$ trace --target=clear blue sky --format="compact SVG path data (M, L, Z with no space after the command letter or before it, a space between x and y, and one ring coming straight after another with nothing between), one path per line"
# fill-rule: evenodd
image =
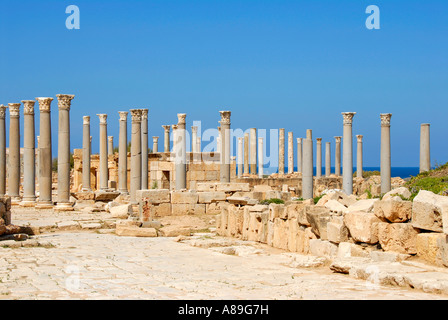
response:
M98 113L109 113L109 134L118 137L118 111L146 107L150 109L150 136L163 136L161 125L177 122L176 113L188 113L187 125L191 126L193 120L203 120L203 127L218 127L219 110L232 110L232 127L283 128L294 132L295 137L304 136L306 129L313 129L314 136L334 143L333 136L342 135L342 111L356 111L353 133L365 135L365 166L379 166L380 134L380 113L392 113L392 166L418 166L420 123L432 123L432 161L448 162L448 89L448 0L413 1L313 0L300 1L226 0L140 0L114 1L80 0L66 1L56 0L24 1L0 0L0 103L5 104L42 96L54 96L59 93L76 94L71 113L72 149L81 147L82 115L92 115L93 152L98 150ZM373 3L381 8L381 30L369 30L365 27L366 7ZM77 5L81 13L81 30L67 30L65 8L72 4ZM54 151L57 144L57 105L53 103L53 131ZM36 114L36 133L40 131Z

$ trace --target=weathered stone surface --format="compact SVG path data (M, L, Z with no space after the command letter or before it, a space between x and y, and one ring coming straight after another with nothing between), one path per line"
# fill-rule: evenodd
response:
M338 248L337 258L341 258L360 257L366 258L369 257L370 251L357 244L346 242L340 242Z
M412 222L414 227L437 232L444 232L448 235L448 197L437 195L429 191L421 190L418 195L414 198L412 212Z
M326 202L324 206L329 209L329 210L333 212L340 213L344 212L348 208L346 207L336 200L330 200Z
M171 237L186 236L190 236L191 234L191 228L182 226L166 226L162 228L161 227L160 232L163 237Z
M215 192L216 190L216 183L197 183L196 186L197 191L200 192Z
M179 191L172 191L171 194L171 203L174 204L197 204L199 199L199 196L197 192Z
M392 200L384 200L375 202L374 207L374 212L376 216L380 219L384 221L388 221L394 223L399 223L408 221L412 216L412 202L408 201L402 201L400 198L400 201Z
M330 220L330 212L328 208L316 206L312 207L306 207L306 217L310 224L314 233L322 240L328 240L327 231L327 225Z
M120 223L117 223L116 228L116 233L118 236L135 237L157 237L157 230L153 228L140 228L141 223L127 220L128 221L120 221Z
M382 199L384 201L390 200L394 197L397 196L401 198L408 199L410 198L412 194L411 193L406 187L401 187L394 189L384 195Z
M289 226L288 221L278 218L277 217L274 221L274 232L273 243L273 247L285 250L288 250L288 246Z
M254 192L265 192L272 191L272 187L271 187L267 185L255 185L254 188Z
M344 242L348 240L349 233L347 228L344 223L343 218L342 216L338 217L331 217L330 220L327 225L327 236L329 241L337 244L341 242Z
M319 239L311 239L309 242L310 248L310 252L311 254L319 257L323 257L332 258L336 256L338 250L338 246L328 241L326 241Z
M392 251L403 254L416 254L417 252L416 242L418 231L414 229L412 225L408 223L396 223L392 224L383 222L378 224L378 238L382 248L386 251Z
M76 199L81 201L86 200L95 200L95 193L91 191L87 191L85 192L77 192L73 194Z
M222 209L223 208L227 206L228 206L228 204L224 202L215 202L205 205L207 215L213 215L220 214Z
M95 192L95 201L108 202L115 200L120 194L120 192L108 192L99 191Z
M347 213L352 212L373 212L373 210L375 202L379 201L379 199L368 199L364 200L360 200L354 203L347 208L345 212Z
M171 207L172 211L171 214L176 216L183 215L204 215L206 212L205 208L206 204L172 204Z
M125 219L130 215L132 215L133 211L131 203L126 205L122 205L114 206L109 209L110 212L112 217L121 219Z
M237 207L233 205L229 205L228 210L228 220L227 235L230 236L240 238L242 235L244 220L244 208Z
M249 192L250 190L250 185L247 183L217 183L216 186L216 191L221 192Z
M388 262L398 262L403 261L407 259L412 256L406 254L402 254L395 252L386 252L374 250L370 252L370 258L375 262L387 261Z
M152 190L138 190L137 193L136 197L138 202L142 202L143 201L147 202L151 204L170 203L171 199L171 194L169 190L165 189L156 189Z
M370 244L376 244L378 241L378 223L382 221L376 217L373 213L359 212L349 212L344 217L344 222L349 230L351 236L354 240L358 242L362 242Z
M227 197L226 193L224 192L199 192L198 195L199 197L198 202L200 203L204 203L209 204L215 202L221 201L225 201Z
M417 256L432 264L442 266L448 266L448 236L442 233L422 233L417 235L416 240Z
M269 220L273 222L276 218L287 219L287 211L285 205L281 204L270 204L269 207Z

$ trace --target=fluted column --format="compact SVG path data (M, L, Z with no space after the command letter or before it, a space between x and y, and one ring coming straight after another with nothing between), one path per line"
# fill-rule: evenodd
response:
M51 103L54 98L36 98L39 104L40 116L40 135L39 158L39 199L36 208L41 209L53 208L52 191L52 148L51 125Z
M294 143L293 136L293 132L289 132L288 135L288 174L292 174L294 171L294 148L293 141Z
M255 128L251 128L250 131L250 173L253 174L257 174L257 129Z
M142 151L141 149L142 155L141 159L142 161L142 167L141 165L142 175L141 173L142 183L141 188L144 189L148 189L148 171L149 173L148 166L148 121L148 109L142 109L142 120L141 124L142 138L141 144L142 142Z
M119 160L118 165L119 181L119 191L123 194L127 195L128 193L127 180L128 182L128 151L127 128L127 124L128 112L119 112Z
M231 111L220 111L221 119L220 123L221 125L222 149L221 160L220 181L230 183L230 169L231 165L230 160L231 155L230 144L230 129L231 121L230 119L231 115Z
M249 146L249 142L250 138L249 133L245 133L244 138L244 173L242 174L249 174L250 165L249 161L249 151L250 147Z
M353 193L353 141L352 126L353 118L356 113L352 112L348 112L346 113L342 113L344 121L343 130L343 191L349 195Z
M10 119L10 128L9 132L10 136L9 143L9 156L8 189L8 194L11 198L12 203L17 204L21 201L20 194L20 143L20 109L21 103L9 103Z
M108 143L107 152L108 156L113 155L114 153L114 137L112 136L108 136Z
M264 161L263 157L264 153L263 138L258 138L258 175L260 179L263 179L264 175Z
M391 151L390 130L390 126L392 114L388 113L389 114L381 114L381 175L381 193L384 194L391 191Z
M420 148L420 173L428 171L431 169L430 156L430 124L422 124L421 127Z
M326 144L325 168L325 176L328 177L331 175L331 144L332 143L328 142Z
M322 176L322 138L317 138L316 149L316 178L321 178Z
M131 110L132 122L131 147L131 169L130 176L131 174L130 193L130 202L133 204L137 204L136 198L136 194L137 190L141 190L141 181L142 183L141 174L142 172L141 167L142 163L141 156L141 128L142 110L138 109Z
M172 135L173 137L173 144L172 149L173 151L171 152L175 153L176 151L178 139L177 136L178 125L176 124L175 124L171 126L173 131Z
M170 151L170 134L171 126L169 125L163 125L164 133L164 151L165 153L169 153Z
M73 95L57 95L59 112L58 139L58 198L56 210L70 211L74 210L70 202L70 125L70 114L71 102L75 96Z
M362 178L363 176L363 136L361 135L357 135L357 178Z
M238 158L237 162L238 166L238 171L237 176L238 174L238 178L242 178L243 174L243 162L244 164L243 157L243 144L244 138L238 138Z
M303 161L302 166L303 164L302 183L302 199L313 199L313 175L314 171L313 160L313 149L312 130L307 130L306 139L303 139Z
M197 126L193 126L191 127L192 135L191 140L192 138L191 147L191 152L195 153L198 152L196 146L197 148L197 138L198 128Z
M341 147L342 137L338 136L339 137L335 137L335 175L337 176L341 176Z
M5 124L6 112L7 107L3 105L0 105L0 196L4 196L6 193L6 128Z
M153 137L153 153L158 153L158 145L159 137Z
M34 206L36 201L35 186L35 129L34 110L35 100L27 100L22 102L24 106L24 168L23 189L24 193L23 198L21 205L24 206Z
M279 154L278 173L281 175L285 174L285 129L279 129Z
M178 114L178 126L176 134L177 144L176 142L175 159L175 169L176 173L175 180L175 184L176 190L186 189L187 185L186 180L186 170L187 166L186 161L186 114Z
M302 159L303 155L302 146L302 138L297 138L297 171L298 173L302 173L303 169L302 168Z
M90 116L83 116L83 149L82 172L82 181L83 191L91 191L91 160L90 137Z
M100 183L99 187L101 191L108 191L108 179L109 181L108 172L108 154L107 149L108 149L107 145L108 141L107 130L107 114L98 114L100 122L100 143L99 166L99 172L100 176L99 177Z

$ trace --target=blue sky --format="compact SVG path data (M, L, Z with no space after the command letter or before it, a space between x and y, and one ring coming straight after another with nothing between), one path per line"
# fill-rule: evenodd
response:
M77 95L71 109L72 149L82 147L82 115L92 115L93 152L97 152L99 131L97 113L109 113L109 134L118 137L118 111L146 107L150 109L149 136L163 136L161 125L177 123L176 113L188 113L187 125L191 127L193 120L202 120L202 127L218 127L218 110L232 110L232 128L284 128L298 137L304 136L307 129L313 129L313 136L334 143L333 136L342 135L342 111L356 111L353 134L364 134L364 166L379 166L380 134L380 113L392 113L392 166L419 166L419 132L421 123L432 123L432 161L448 162L447 134L448 104L448 4L447 0L431 1L394 1L333 0L329 1L195 0L62 1L58 0L22 1L0 0L0 103L4 104L62 93ZM381 30L369 30L365 27L366 7L373 4L381 8ZM66 7L73 4L79 7L81 15L81 30L69 30L65 27ZM57 145L57 105L53 103L53 130L54 152ZM36 133L40 132L36 113Z

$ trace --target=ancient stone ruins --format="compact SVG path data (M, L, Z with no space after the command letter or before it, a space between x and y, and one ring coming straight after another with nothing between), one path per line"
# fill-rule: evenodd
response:
M448 197L422 191L410 202L411 193L404 185L404 179L391 177L391 151L390 136L391 114L381 114L381 175L363 178L363 135L357 135L357 174L353 172L353 142L352 123L355 113L342 113L343 136L335 136L335 172L331 172L332 160L332 143L325 142L325 163L322 162L322 139L317 138L314 145L312 131L307 129L305 138L296 138L298 154L294 155L294 137L292 131L286 136L285 129L279 129L279 172L268 176L263 174L263 138L257 138L257 129L252 128L242 137L237 137L237 155L233 157L231 147L231 111L221 111L218 152L203 152L196 126L191 129L191 150L187 150L186 114L179 114L177 124L163 126L164 146L159 148L159 137L154 137L151 154L148 147L148 109L130 109L132 132L130 142L127 137L128 111L119 112L120 131L118 153L114 152L113 139L107 132L107 114L97 114L100 127L99 137L90 131L90 115L83 118L83 150L70 150L70 108L74 95L57 95L59 113L57 174L52 171L51 108L53 98L36 98L40 113L40 132L36 149L34 123L35 101L22 101L24 109L24 129L23 150L20 146L20 102L0 107L0 206L1 220L0 235L19 238L22 233L34 234L34 228L13 226L11 212L16 208L31 208L37 212L44 210L55 212L86 212L103 211L119 218L114 226L117 236L162 237L190 236L191 227L165 228L159 220L166 217L195 216L210 216L217 223L209 228L221 236L256 242L287 251L324 257L333 261L331 268L336 272L349 273L353 271L348 258L355 257L380 261L403 261L416 258L438 267L448 267ZM430 170L429 125L423 124L421 130L421 172ZM100 152L97 156L91 152L92 136L100 140ZM9 145L7 150L5 120L7 108L10 116ZM74 167L69 163L73 151ZM316 159L312 158L316 147ZM285 161L289 169L285 173ZM285 143L288 152L285 158Z

